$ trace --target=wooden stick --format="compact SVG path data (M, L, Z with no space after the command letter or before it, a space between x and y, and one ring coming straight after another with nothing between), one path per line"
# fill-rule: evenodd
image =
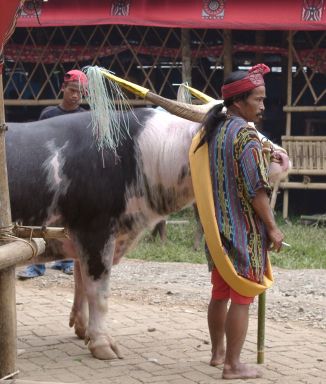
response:
M287 83L287 106L291 106L292 104L292 74L293 56L292 52L293 38L293 32L289 30L288 35L288 56ZM292 118L291 111L286 111L283 106L283 111L286 112L286 135L290 135L291 134L291 130Z
M0 321L0 377L6 376L12 372L16 371L16 355L17 335L15 295L15 265L0 271L0 308L1 312ZM8 227L11 223L11 215L9 193L6 161L5 138L5 129L4 131L5 122L2 73L0 73L0 227Z
M326 184L324 183L317 183L311 182L307 183L301 182L281 182L280 184L280 188L293 189L315 189L322 190L326 189Z
M24 240L17 240L13 242L0 246L0 271L4 269L15 265L21 262L26 261L30 259L34 256L37 256L45 252L45 241L42 239L32 239L30 243Z
M319 106L292 106L288 104L289 105L287 105L283 107L283 111L287 113L294 112L311 112L326 111L326 107L325 105ZM290 131L287 130L285 134L290 135Z
M263 364L264 362L264 357L265 335L265 318L266 298L266 291L259 295L258 302L258 321L257 342L257 363L259 364Z
M13 231L13 232L17 237L26 238L34 237L39 238L49 239L68 238L68 235L65 229L66 228L58 227L50 227L30 226L14 226Z
M257 341L257 364L264 364L264 357L265 335L265 323L266 301L266 291L259 295L258 302L258 318ZM274 187L272 197L270 204L272 210L276 209L275 208L276 200L277 196L277 192L279 188L279 182L277 182Z

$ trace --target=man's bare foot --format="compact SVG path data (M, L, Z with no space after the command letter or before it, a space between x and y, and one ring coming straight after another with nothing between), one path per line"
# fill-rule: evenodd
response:
M225 360L225 351L223 350L220 351L212 352L212 355L210 363L211 366L216 366L224 364Z
M223 380L224 379L241 379L258 378L262 377L262 373L260 371L253 367L243 364L239 363L236 367L232 367L231 365L225 364L224 367L222 375Z

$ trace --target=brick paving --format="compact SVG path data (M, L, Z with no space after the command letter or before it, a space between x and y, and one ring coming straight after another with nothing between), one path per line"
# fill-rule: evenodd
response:
M113 384L137 384L142 383L165 384L207 384L221 382L221 368L212 368L208 364L210 349L205 309L192 306L165 306L133 300L120 296L110 296L107 323L111 334L119 344L124 357L122 360L103 361L92 358L83 341L78 339L67 325L74 291L69 287L43 287L31 287L23 282L17 282L17 313L19 354L16 368L20 370L19 379L51 382ZM283 384L294 383L326 384L326 339L325 330L311 328L299 322L283 323L266 319L266 330L265 364L260 365L264 375L263 379L247 380L229 380L233 383L249 383L264 384L279 383ZM257 319L251 315L249 331L244 348L243 358L246 362L255 363L256 357Z

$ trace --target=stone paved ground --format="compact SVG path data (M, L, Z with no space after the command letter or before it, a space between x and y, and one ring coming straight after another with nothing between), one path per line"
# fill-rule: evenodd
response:
M20 370L19 379L42 381L124 384L152 383L157 384L187 384L200 383L205 384L221 382L221 369L208 366L210 349L206 318L206 307L209 296L209 284L205 266L176 264L148 263L133 261L126 261L114 269L112 282L107 323L112 335L119 344L124 356L123 360L103 361L93 359L81 340L77 339L67 324L73 297L72 278L49 269L45 277L17 283L18 348L20 353L16 367ZM265 364L261 366L265 378L253 380L234 380L228 382L265 384L276 383L326 383L326 336L324 327L325 303L324 297L325 274L321 273L313 286L309 285L309 292L320 293L320 297L308 296L308 301L315 303L308 317L303 316L306 307L299 298L305 296L298 290L283 312L276 307L282 307L282 272L278 271L280 285L268 294L272 315L268 312L266 324ZM257 330L256 305L252 310L250 327L242 358L248 362L255 363ZM283 299L288 299L290 294L285 292ZM322 317L315 321L311 316ZM294 281L297 273L292 273ZM316 314L312 311L318 307Z

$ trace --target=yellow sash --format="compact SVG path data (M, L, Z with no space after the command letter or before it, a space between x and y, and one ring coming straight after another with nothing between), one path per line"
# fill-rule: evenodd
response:
M200 131L193 139L189 153L190 167L194 192L200 218L205 235L205 239L211 256L217 269L222 277L232 289L244 296L253 297L262 293L273 284L273 277L271 263L267 254L267 269L262 284L254 282L238 275L232 263L223 248L215 214L214 202L212 188L209 163L208 147L207 143L203 144L194 154L194 151L200 140Z

